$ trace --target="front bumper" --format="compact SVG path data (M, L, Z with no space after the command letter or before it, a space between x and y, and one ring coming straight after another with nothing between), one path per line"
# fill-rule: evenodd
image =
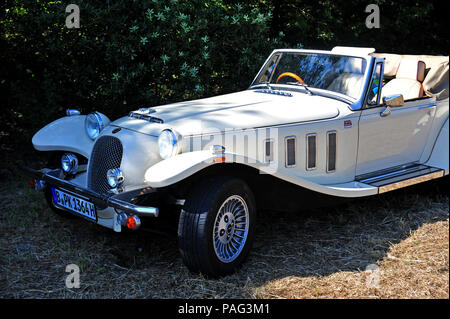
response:
M105 209L109 207L113 208L117 211L132 215L151 217L158 217L159 213L159 209L155 207L142 206L131 203L135 198L155 192L157 191L150 187L141 187L128 190L118 193L110 193L102 194L86 188L81 187L62 178L61 177L61 169L43 171L45 170L36 170L29 168L24 168L25 173L36 180L43 181L48 185L59 187L90 199L99 209Z

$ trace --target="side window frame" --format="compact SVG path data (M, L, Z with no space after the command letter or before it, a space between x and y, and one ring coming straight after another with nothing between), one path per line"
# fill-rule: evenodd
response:
M381 100L382 85L384 76L384 68L385 60L384 58L382 59L376 59L374 64L373 65L372 71L370 77L369 86L367 89L363 105L364 105L363 109L366 109L378 107L382 105ZM379 76L378 81L377 99L375 104L369 104L369 98L370 92L373 88L372 89L372 84L374 80L374 74L376 74L379 65L381 65L380 75Z

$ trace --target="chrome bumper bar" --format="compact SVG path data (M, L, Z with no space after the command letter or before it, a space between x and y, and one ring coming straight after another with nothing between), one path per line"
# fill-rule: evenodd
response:
M59 177L60 175L60 170L50 170L46 172L41 171L28 168L23 168L26 174L37 180L45 181L49 185L62 188L88 198L97 206L101 209L108 207L112 207L120 211L135 215L142 216L158 217L159 213L159 208L144 206L135 205L123 200L126 194L104 194L96 192L92 190L81 187ZM137 190L130 192L131 194L137 195L143 191Z

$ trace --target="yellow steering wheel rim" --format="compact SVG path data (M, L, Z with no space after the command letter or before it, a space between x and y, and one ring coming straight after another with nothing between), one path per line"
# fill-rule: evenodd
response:
M305 84L305 83L302 79L302 78L295 74L291 72L284 72L286 73L282 73L278 78L277 77L276 84L278 84L280 79L286 76L287 76L291 77L295 79L299 82L303 84Z

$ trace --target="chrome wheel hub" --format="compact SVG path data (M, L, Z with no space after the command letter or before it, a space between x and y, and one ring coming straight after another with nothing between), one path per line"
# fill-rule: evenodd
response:
M248 233L249 225L249 213L247 205L243 198L237 195L233 195L226 199L219 209L214 223L213 240L215 252L220 261L227 263L231 262L237 258L245 245Z

